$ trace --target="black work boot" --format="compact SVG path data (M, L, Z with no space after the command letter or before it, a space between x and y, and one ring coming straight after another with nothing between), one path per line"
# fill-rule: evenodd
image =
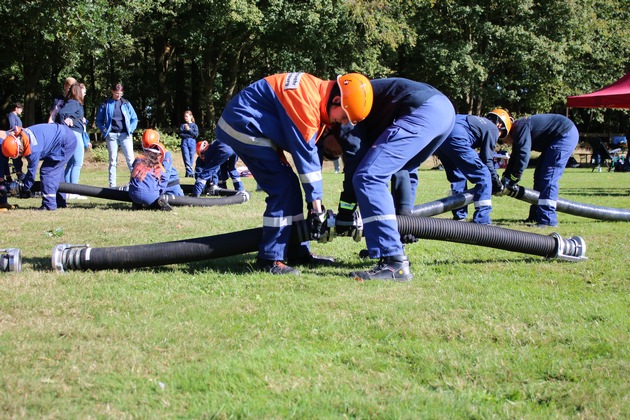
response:
M164 211L172 211L172 208L168 202L168 200L166 196L165 195L161 195L156 201L151 204L150 208L153 209Z
M287 260L289 265L307 265L312 267L317 266L328 266L333 265L335 261L333 257L325 256L321 256L314 254L310 253L305 255L301 257L291 257Z
M285 264L281 261L268 260L259 258L257 258L256 262L256 266L259 270L268 272L275 275L280 275L289 274L298 275L301 273L299 271L290 266Z
M409 281L413 278L413 274L410 271L409 262L406 255L401 255L397 256L390 256L381 258L375 268L369 271L359 271L350 273L350 276L359 281L376 280L389 280L401 282Z

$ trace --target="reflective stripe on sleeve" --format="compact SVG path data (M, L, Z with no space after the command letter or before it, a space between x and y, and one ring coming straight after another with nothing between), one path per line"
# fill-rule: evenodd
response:
M321 171L316 171L309 173L305 174L301 174L300 173L299 178L302 184L308 184L320 181L322 181L322 175Z
M261 137L255 137L239 132L234 129L221 117L217 125L231 137L245 144L246 144L264 147L269 147L277 151L277 146L269 139Z

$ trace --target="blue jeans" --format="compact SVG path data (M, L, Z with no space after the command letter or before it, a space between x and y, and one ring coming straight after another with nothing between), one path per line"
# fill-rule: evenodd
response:
M79 182L81 169L83 165L84 161L84 154L85 152L82 134L73 130L74 135L77 139L77 144L74 153L66 165L64 173L64 181L67 183L71 183L78 184Z
M126 133L109 133L106 138L106 143L109 154L109 187L116 187L116 174L118 155L118 147L120 146L125 157L130 174L132 170L134 157L132 136Z
M185 168L185 173L188 178L194 176L194 162L196 151L196 143L195 139L191 138L186 138L181 140L181 147L182 157L184 162Z

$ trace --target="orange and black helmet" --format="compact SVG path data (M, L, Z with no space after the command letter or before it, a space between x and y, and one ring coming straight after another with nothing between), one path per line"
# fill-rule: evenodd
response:
M507 111L501 108L497 108L487 113L486 117L496 124L499 120L504 126L500 129L501 134L500 137L502 139L506 137L509 133L511 129L512 123L512 119Z
M340 90L341 102L341 106L347 115L350 123L355 125L367 117L371 110L373 102L373 92L371 84L368 78L361 74L355 73L348 73L337 77L337 82Z

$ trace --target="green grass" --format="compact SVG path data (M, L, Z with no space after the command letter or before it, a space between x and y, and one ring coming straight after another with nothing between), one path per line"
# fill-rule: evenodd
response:
M373 265L357 258L363 245L346 238L312 246L316 252L338 258L336 267L303 270L300 277L278 277L251 271L254 254L177 265L129 270L53 272L50 252L57 243L87 244L95 248L155 243L225 233L260 226L265 195L256 191L253 179L244 179L252 199L235 207L177 208L172 212L130 212L130 204L96 199L70 202L70 208L55 212L35 212L39 199L10 200L22 209L1 213L3 236L0 246L23 250L23 272L0 274L0 418L345 418L630 418L629 289L628 222L603 222L560 213L558 229L534 230L519 222L527 216L528 204L509 197L494 198L493 219L498 226L546 234L556 231L564 237L583 236L589 260L575 263L457 243L423 240L407 247L415 277L412 283L358 283L346 276L352 270ZM615 208L630 208L630 173L596 173L580 168L567 170L561 182L561 198ZM447 196L449 187L443 171L421 170L418 204ZM95 162L83 169L82 184L107 185L107 167ZM326 206L335 209L342 178L325 167ZM522 185L531 188L530 169ZM120 184L125 179L120 162Z

